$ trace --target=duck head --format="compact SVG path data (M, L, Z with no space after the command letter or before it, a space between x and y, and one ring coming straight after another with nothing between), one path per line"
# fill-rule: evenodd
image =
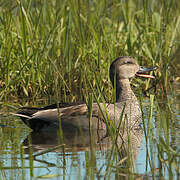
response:
M123 56L115 59L112 63L110 67L109 72L110 79L112 83L113 87L117 88L116 89L116 101L122 101L134 98L136 100L135 96L130 87L129 79L135 76L139 76L149 78L153 78L155 77L147 74L144 74L151 71L158 69L156 67L152 67L148 68L140 66L137 64L136 60L131 57L127 56ZM115 80L117 81L114 81Z
M115 78L117 82L118 81L122 79L129 79L135 76L135 75L137 76L149 78L153 78L155 77L144 73L148 73L148 72L156 70L158 68L154 67L146 68L147 67L139 66L136 61L136 60L131 57L127 56L122 56L117 58L116 58L112 63L109 70L110 79L114 87L114 80Z

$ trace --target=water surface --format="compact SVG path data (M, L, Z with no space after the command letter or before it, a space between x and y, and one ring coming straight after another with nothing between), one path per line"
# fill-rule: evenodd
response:
M87 179L88 177L94 179L99 179L103 178L108 179L122 178L123 179L143 177L153 178L162 176L166 179L172 178L177 180L179 177L179 164L180 160L179 156L180 138L179 129L180 129L179 100L178 92L173 94L170 94L167 100L161 103L156 97L153 106L152 118L150 118L150 103L149 99L144 99L143 102L144 122L141 126L146 128L142 132L137 134L138 139L135 143L131 142L128 144L128 148L121 148L117 151L117 147L112 144L106 142L99 144L93 142L97 142L98 136L90 136L89 132L73 133L72 132L64 134L64 139L63 142L56 131L49 133L34 133L22 123L20 119L7 114L13 109L1 108L0 125L0 179L35 179L39 178L56 179ZM133 153L129 150L133 149Z

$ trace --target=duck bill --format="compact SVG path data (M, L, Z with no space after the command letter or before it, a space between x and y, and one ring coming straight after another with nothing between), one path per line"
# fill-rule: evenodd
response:
M148 73L157 69L157 67L152 67L148 68L141 66L140 65L139 71L135 74L138 76L148 78L156 78L153 76L145 73Z

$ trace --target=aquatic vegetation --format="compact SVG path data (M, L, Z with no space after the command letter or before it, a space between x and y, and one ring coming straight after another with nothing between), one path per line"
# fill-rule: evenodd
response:
M133 179L140 176L147 178L165 177L170 179L179 178L180 161L179 146L179 102L178 89L174 91L179 80L180 36L180 2L176 0L157 0L147 1L131 0L121 1L103 0L99 1L95 0L86 1L82 0L47 1L43 0L0 0L0 101L1 112L6 110L16 108L19 104L37 106L59 101L64 102L71 102L84 101L88 106L91 120L91 106L93 102L113 102L113 90L108 77L108 68L114 58L127 55L134 57L140 65L159 66L155 74L157 79L153 81L145 81L141 79L132 81L133 88L139 96L144 114L142 126L144 130L142 150L140 149L140 157L146 159L139 162L146 167L139 166L138 162L134 163L134 158L131 151L133 149L130 145L127 152L118 150L116 143L108 150L97 151L92 142L89 149L81 149L82 153L70 152L66 151L60 142L63 134L59 133L60 139L55 147L46 147L44 151L39 154L33 151L33 141L37 138L28 137L26 146L30 149L27 154L22 142L30 132L22 123L11 117L0 117L0 170L0 179L25 179L34 177L49 178L70 177L75 171L77 179L83 175L92 179L116 177ZM111 126L110 131L114 142L116 142L117 134L112 134L116 131ZM143 92L150 97L150 102L142 96ZM62 152L54 152L58 146ZM128 139L129 146L131 138L129 134ZM24 97L31 98L24 102ZM176 85L170 82L176 80ZM140 83L141 89L136 85ZM45 96L49 98L44 100Z
M89 92L90 88L87 82L88 78L95 86L95 79L93 71L98 72L97 76L103 79L101 87L108 98L112 97L108 88L102 88L110 85L107 80L108 68L112 60L121 55L129 55L136 58L141 65L154 65L159 66L158 79L162 92L166 92L169 80L168 78L171 73L172 78L178 76L178 71L179 65L176 66L178 60L179 40L180 34L179 30L180 22L180 15L179 17L180 6L178 1L167 0L167 2L162 0L149 2L147 1L140 2L131 0L122 2L105 1L77 1L73 0L60 2L54 0L52 1L12 1L9 0L1 2L1 9L0 13L1 17L0 34L1 47L0 56L1 59L0 64L0 94L1 99L12 97L24 96L33 97L41 97L45 95L58 96L63 101L71 101L84 100ZM145 88L149 88L149 80Z

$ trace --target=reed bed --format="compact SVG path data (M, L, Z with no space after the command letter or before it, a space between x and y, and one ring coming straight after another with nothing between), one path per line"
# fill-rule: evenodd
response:
M158 82L163 93L166 92L171 74L171 79L178 76L179 63L176 67L179 58L180 18L180 5L179 1L168 0L168 1L161 0L148 2L147 0L141 1L110 1L104 0L100 2L95 0L91 1L72 0L60 2L55 0L50 1L18 0L14 1L8 0L0 2L0 40L1 44L0 55L0 95L1 99L5 99L25 96L35 98L46 96L58 96L63 101L71 101L84 100L91 89L87 80L95 87L95 79L94 72L97 72L97 77L102 79L101 87L107 98L110 100L112 96L110 85L108 79L108 68L112 60L118 56L127 55L135 57L141 65L155 65L159 67L158 74ZM148 89L149 83L148 81L145 88Z
M116 0L91 0L87 1L79 0L67 0L61 1L53 0L49 1L45 0L0 0L0 7L0 106L9 100L16 99L21 104L21 98L27 97L34 100L43 97L52 97L60 101L65 102L84 101L88 105L89 111L89 116L91 121L91 108L93 99L98 103L113 102L113 90L108 77L108 68L113 59L119 56L131 56L137 59L140 65L158 66L155 83L157 88L154 95L150 95L149 117L148 121L143 118L143 126L145 135L146 147L146 159L147 169L149 165L152 172L147 172L147 176L149 175L155 179L156 176L165 176L171 179L175 177L178 179L179 173L180 156L177 142L179 137L171 139L177 132L178 121L171 107L172 103L171 98L167 95L170 89L170 81L178 79L179 75L180 41L180 2L177 0L154 0L150 1L146 0L141 1L137 0L118 1ZM109 156L108 165L106 169L106 175L110 177L112 171L116 170L118 175L131 173L130 178L134 179L133 169L128 168L134 166L131 161L131 157L127 157L127 161L126 168L120 168L119 164L122 164L124 159L118 160L119 153L115 144ZM93 179L97 172L93 167L95 161L92 154L86 153L86 157L89 163L87 166L87 173ZM135 80L132 83L138 94L143 93L136 87L138 83L145 91L152 87L151 81ZM21 151L22 179L25 177L25 167L23 151ZM116 130L110 123L109 131L111 132L113 141L116 142L117 134L113 135ZM32 177L33 175L33 158L31 158L29 164ZM155 167L155 161L158 161L159 167ZM108 125L109 119L104 115ZM117 165L113 164L116 159ZM0 168L3 171L3 164ZM163 99L164 105L161 104ZM20 144L19 141L15 143Z

